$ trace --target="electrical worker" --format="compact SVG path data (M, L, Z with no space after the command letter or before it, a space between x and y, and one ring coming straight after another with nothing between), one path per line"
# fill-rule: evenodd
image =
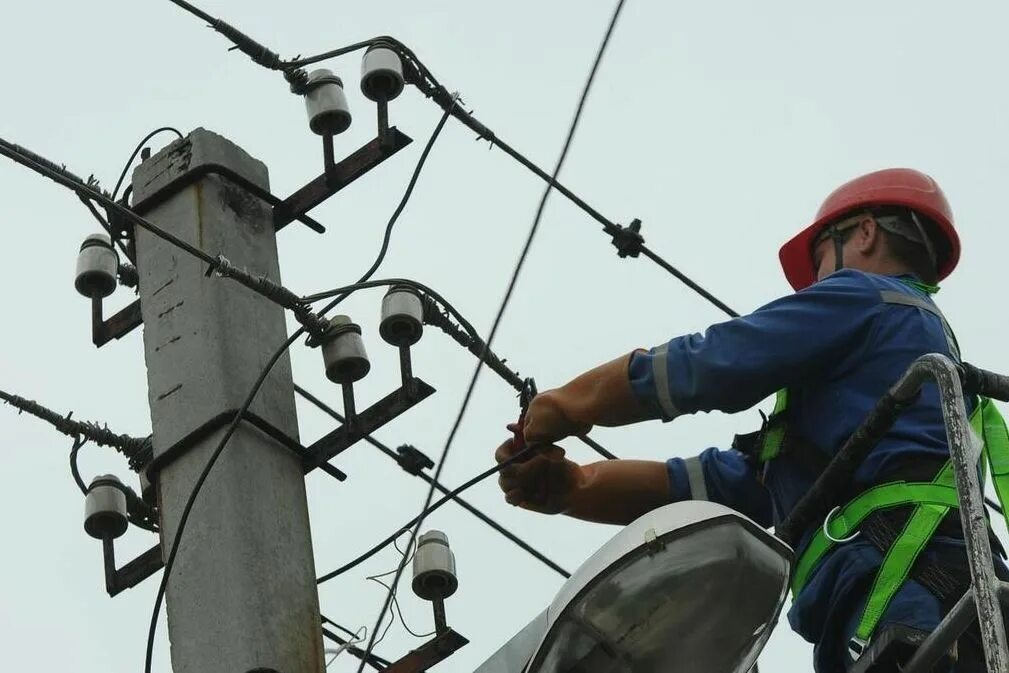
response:
M960 361L954 335L931 297L958 263L961 248L947 200L933 178L911 169L888 169L859 177L841 186L826 199L813 223L781 247L779 255L786 278L796 292L744 316L711 326L705 333L680 336L660 346L623 355L531 400L520 430L525 443L549 443L588 432L594 425L618 426L655 418L667 422L681 415L716 410L730 413L748 409L777 391L775 410L760 432L737 437L730 450L708 449L696 457L663 462L616 460L580 466L565 458L561 447L551 446L530 460L504 468L498 480L508 502L530 510L605 523L626 524L650 510L678 500L709 500L733 508L766 527L782 522L832 456L918 356L938 352ZM847 671L878 635L889 629L900 641L932 630L970 583L958 511L954 506L931 513L913 503L887 508L872 501L872 514L855 529L862 534L843 542L839 530L826 539L818 525L807 531L797 546L792 608L787 616L794 631L815 645L815 670L821 673ZM936 386L925 385L919 400L905 411L859 467L846 502L853 502L877 485L896 481L953 483L945 430ZM966 400L974 429L987 428L988 449L1009 456L1004 424L990 401ZM978 640L963 636L956 650L955 672L985 670ZM905 550L916 534L924 551L886 554L898 539ZM518 450L514 437L500 446L495 457L501 463Z

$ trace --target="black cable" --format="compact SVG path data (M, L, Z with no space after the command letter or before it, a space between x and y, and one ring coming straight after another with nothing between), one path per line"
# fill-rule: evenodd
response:
M69 459L71 474L81 493L86 496L88 492L87 486L84 482L79 470L78 463L78 453L87 440L79 437L75 439L69 455Z
M167 585L177 554L181 537L196 499L212 468L248 410L273 367L287 349L307 331L303 324L273 354L260 374L235 417L229 425L196 482L188 498L179 521L170 553L166 561L161 583L158 590L149 629L145 666L145 673L151 673L154 639L156 634L157 620L164 597ZM443 126L445 118L443 117L418 163L405 194L386 227L386 238L378 257L358 283L367 281L384 259L388 249L388 239L397 218L404 208L432 144ZM315 315L320 318L337 305L348 295L337 297ZM178 5L180 0L171 0ZM372 654L369 648L367 655Z
M306 332L305 327L300 327L274 353L260 374L236 415L229 425L193 487L180 517L158 590L150 624L146 652L145 673L151 673L154 640L160 608L164 598L168 581L176 559L181 539L197 496L216 462L248 410L273 367L287 349Z
M359 285L369 280L383 262L387 254L393 229L398 219L405 208L412 194L426 161L454 106L450 106L443 114L432 133L420 156L402 197L392 215L387 223L379 253L372 265L363 275L355 285ZM345 299L353 290L349 290L344 293L338 295L334 301L327 305L324 311L328 311ZM303 298L306 303L312 303L313 299Z
M518 453L504 461L470 479L427 507L423 516L433 513L468 489L505 468L526 458L540 448L536 446L532 446ZM418 515L405 523L391 535L351 561L333 571L320 576L317 580L317 584L321 584L331 580L351 570L371 558L381 550L390 545L404 533L410 531L412 526L422 520L422 515Z
M504 141L467 111L456 105L456 97L450 95L433 74L408 47L390 36L380 36L308 57L282 61L275 54L236 31L234 36L219 28L221 22L182 0L170 0L207 21L220 32L224 33L242 50L263 66L273 70L283 70L291 83L293 92L300 90L292 84L299 79L300 68L375 45L387 46L397 52L407 63L415 68L420 79L411 79L407 70L408 81L416 85L425 96L432 99L484 139L498 147L561 193L578 207L602 224L605 232L612 237L622 257L642 254L679 280L730 317L739 317L738 313L645 245L637 230L623 227L608 219L542 169ZM264 53L270 56L265 62L261 57ZM244 38L252 47L245 47Z
M147 142L160 133L165 132L171 132L176 134L180 140L185 138L180 131L172 127L160 127L147 134L137 145L123 169L116 183L112 193L111 198L115 200L130 168L137 157L140 153Z
M0 138L0 153L18 163L23 165L73 191L79 196L98 203L107 210L112 210L153 234L212 266L216 264L215 258L164 230L117 203L107 196L82 181L72 174L47 160L41 162L32 157L32 152L25 153L21 147Z
M609 23L606 33L599 47L591 69L585 84L560 155L554 169L553 176L555 180L563 165L569 150L594 79L626 0L618 0ZM551 190L549 183L543 194L532 225L487 339L487 349L489 350L496 334L540 224ZM484 358L480 357L478 361L458 414L448 437L435 471L434 479L438 480L445 465L453 440L467 409L481 371ZM393 596L406 564L404 558L399 564L392 584L392 589L387 595L376 623L376 629L380 626L389 608ZM411 532L411 544L415 541L434 495L433 481L423 505ZM375 640L375 633L372 632L366 652L370 652ZM358 673L363 670L363 662L358 669Z
M984 499L985 503L997 513L1000 515L1004 515L1003 509L999 504L989 497L986 496Z
M111 225L105 217L101 215L90 200L81 196L80 201L84 204L92 215L106 231L112 241L114 241L119 249L128 260L135 263L135 261L131 256L120 238L113 233Z
M409 286L427 295L448 312L471 338L482 346L474 354L486 364L490 364L494 357L502 366L491 369L510 385L515 387L516 377L504 371L503 360L498 359L470 322L450 303L441 295L429 287L417 281L403 278L387 279L366 281L301 297L303 301L310 304L336 295L340 296L340 301L354 292L375 287L401 285ZM616 459L617 456L603 447L599 443L587 436L580 436L577 438L606 459ZM327 309L333 308L331 304ZM450 331L450 336L454 336Z
M204 11L184 0L169 0L174 4L184 9L194 15L210 24L214 23L216 19Z
M470 322L451 304L440 294L424 284L414 280L403 278L389 278L378 280L365 280L349 285L305 296L300 299L306 303L311 304L338 295L345 295L338 298L342 301L347 296L355 292L366 289L385 286L404 285L412 287L432 297L456 319L470 335L479 336Z
M526 542L461 497L454 497L455 502L535 558L565 578L570 577L570 573ZM297 393L338 422L344 424L345 418L331 407L297 384L293 386ZM389 458L403 466L397 453L371 435L365 435L363 439ZM431 484L442 494L449 494L450 490L425 472L408 470L409 473Z
M320 318L311 312L298 296L282 285L273 282L263 275L255 275L233 266L223 255L212 256L153 224L94 188L92 184L84 182L65 169L26 149L0 138L0 153L75 192L80 199L96 201L108 211L113 211L156 236L174 245L207 264L209 268L207 273L215 272L219 275L231 278L264 297L291 311L301 324L308 327L315 334L324 329Z

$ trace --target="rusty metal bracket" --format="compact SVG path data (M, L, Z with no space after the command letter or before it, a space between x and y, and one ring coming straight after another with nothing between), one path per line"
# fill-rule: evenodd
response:
M163 201L206 176L211 175L216 175L231 182L274 207L276 209L284 204L281 199L232 170L222 165L209 163L200 165L185 173L146 199L133 204L132 209L136 214L141 215ZM277 231L296 219L318 233L323 233L327 230L322 224L304 214L300 214L275 227Z
M409 653L385 669L385 673L422 673L437 664L449 657L470 642L466 638L451 629L447 629L434 638Z
M136 300L126 307L106 320L103 317L103 301L100 297L92 298L92 339L95 346L100 348L111 340L121 338L142 324L140 300Z
M274 226L278 231L293 220L305 217L305 213L314 208L412 142L412 139L392 126L384 138L375 138L338 163L334 159L332 136L323 137L324 157L324 172L274 207Z
M103 553L104 559L106 588L109 596L113 597L125 590L134 587L163 568L164 564L160 545L156 545L120 568L116 568L114 549L114 541L110 538L104 538L103 543Z
M180 456L194 444L231 423L237 414L239 409L233 409L221 413L195 429L172 446L161 452L155 457L148 469L148 477L153 482L160 470ZM312 457L311 450L293 439L272 424L251 411L246 411L243 420L295 453L304 462ZM339 481L346 481L347 475L335 467L327 464L319 467Z
M306 474L317 467L323 468L328 465L328 461L428 397L435 392L434 388L419 378L413 378L409 384L398 389L355 416L351 424L345 424L321 438L308 447L303 467Z

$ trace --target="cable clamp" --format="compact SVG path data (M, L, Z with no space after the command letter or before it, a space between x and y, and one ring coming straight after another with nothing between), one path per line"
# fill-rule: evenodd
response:
M411 445L403 445L395 449L398 455L396 460L402 469L411 475L418 476L426 469L430 469L434 467L434 463L430 457Z
M644 239L640 232L642 222L638 219L634 219L626 228L618 224L614 225L615 229L611 234L612 238L612 243L617 249L619 258L634 257L638 257L641 251L644 243Z

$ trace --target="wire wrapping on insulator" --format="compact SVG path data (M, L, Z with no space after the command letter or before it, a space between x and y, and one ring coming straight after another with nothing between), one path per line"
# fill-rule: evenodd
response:
M299 95L303 95L307 92L308 73L301 67L296 69L288 70L284 71L284 78L288 83L292 94Z

